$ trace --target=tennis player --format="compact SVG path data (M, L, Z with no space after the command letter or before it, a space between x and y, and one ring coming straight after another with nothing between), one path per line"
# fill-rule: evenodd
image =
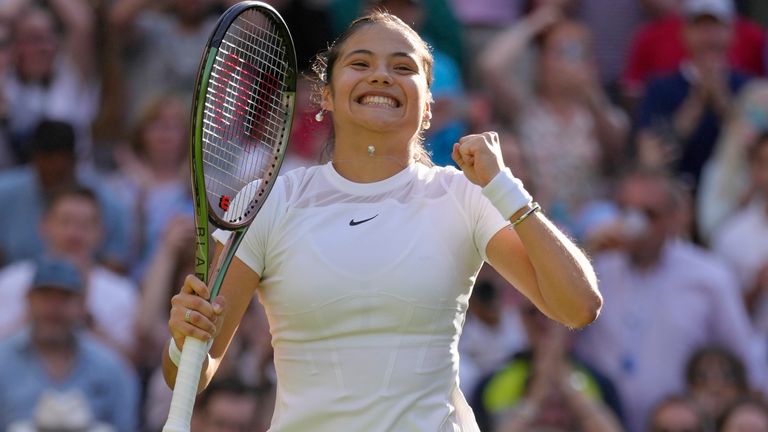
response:
M294 170L282 175L243 241L217 298L208 303L209 291L204 283L190 275L172 302L169 325L172 336L163 364L166 381L174 383L179 352L186 336L209 340L215 336L201 380L200 389L209 383L254 293L264 305L268 315L277 374L277 398L270 431L477 431L477 424L458 386L458 341L475 277L486 260L546 315L570 327L582 327L597 318L602 302L592 267L580 250L546 219L523 186L504 165L496 132L466 136L453 146L452 156L462 170L433 166L421 144L421 133L429 126L432 58L427 45L413 30L393 15L377 12L354 21L315 66L322 83L320 115L332 114L335 138L331 161L324 165ZM222 243L226 234L213 234Z

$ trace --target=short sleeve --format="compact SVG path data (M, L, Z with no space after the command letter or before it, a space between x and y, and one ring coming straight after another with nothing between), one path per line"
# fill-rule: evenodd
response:
M486 253L487 245L491 238L502 229L509 225L509 221L505 220L500 213L483 194L480 187L472 183L459 170L454 170L455 173L451 181L451 185L454 193L469 222L475 247L484 261L488 260Z
M281 219L287 208L287 185L284 177L278 177L269 195L248 229L236 253L237 257L261 277L264 273L270 235ZM225 244L230 235L229 231L219 229L214 232L212 236L217 241Z

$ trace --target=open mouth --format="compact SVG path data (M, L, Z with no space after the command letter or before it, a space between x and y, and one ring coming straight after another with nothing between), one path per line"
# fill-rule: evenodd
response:
M400 106L400 102L394 98L386 96L376 95L364 95L357 99L357 102L363 105L370 106L376 106L390 108L397 108Z

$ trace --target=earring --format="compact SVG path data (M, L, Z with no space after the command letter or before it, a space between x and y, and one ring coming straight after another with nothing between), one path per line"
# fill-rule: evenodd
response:
M431 124L431 120L432 116L431 112L427 111L424 116L421 123L421 128L422 130L426 130L430 128Z
M373 145L369 145L367 148L367 151L369 156L373 156L375 152L375 147Z
M324 118L325 110L326 109L321 109L321 110L317 112L317 113L314 117L317 122L322 122Z

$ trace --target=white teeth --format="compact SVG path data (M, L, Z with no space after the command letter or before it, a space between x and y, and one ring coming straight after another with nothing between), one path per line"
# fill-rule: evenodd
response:
M360 99L360 103L364 105L375 105L388 107L395 108L398 104L396 100L392 98L384 96L372 96L368 95L370 96L365 96Z

